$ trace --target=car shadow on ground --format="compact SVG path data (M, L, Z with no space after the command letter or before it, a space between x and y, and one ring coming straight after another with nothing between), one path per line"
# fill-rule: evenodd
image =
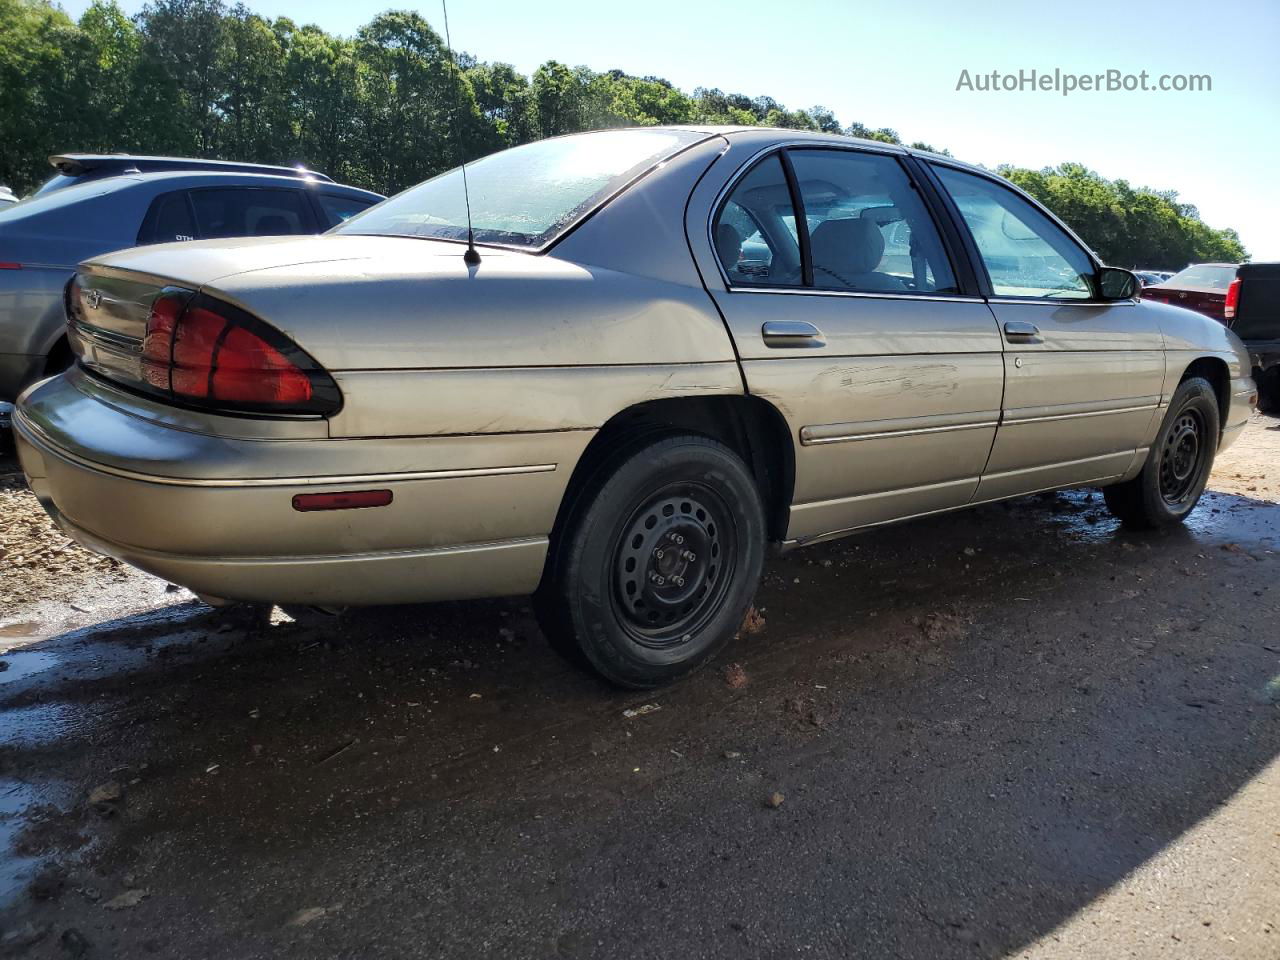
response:
M21 878L59 864L66 880L51 900L11 899L12 916L76 928L122 955L151 946L215 958L268 949L274 954L432 955L581 956L772 956L806 945L819 956L1001 956L1045 935L1223 804L1280 753L1280 645L1264 625L1277 622L1277 504L1210 493L1187 529L1138 535L1116 527L1096 494L1078 492L1025 499L889 528L770 560L757 601L763 620L707 669L674 688L645 694L612 690L551 654L523 600L359 610L338 618L261 618L184 603L62 634L28 646L0 689L0 782L22 786L4 808ZM123 925L91 902L133 886L149 891ZM300 908L337 906L341 923L288 924ZM120 784L120 799L87 805L87 791L107 781Z

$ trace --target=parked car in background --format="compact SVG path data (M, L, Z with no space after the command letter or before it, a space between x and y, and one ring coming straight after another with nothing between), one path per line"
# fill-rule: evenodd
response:
M1259 408L1270 413L1280 413L1280 262L1266 263L1247 263L1240 266L1226 296L1225 313L1228 325L1241 339L1249 352L1253 367L1253 376L1259 387Z
M339 606L531 593L550 640L621 686L654 687L701 665L740 630L770 541L793 548L911 517L1067 486L1102 486L1111 511L1132 526L1176 525L1196 506L1217 451L1240 434L1255 398L1246 350L1222 323L1137 298L1137 278L1100 262L1071 231L1029 196L991 172L892 144L777 129L655 127L552 138L495 154L406 191L318 237L169 243L91 258L68 289L76 367L24 392L14 416L19 453L32 490L70 537L210 598Z
M0 185L0 210L8 206L17 203L19 198L12 192L8 186L4 185Z
M1141 294L1142 298L1188 308L1220 321L1225 321L1225 304L1227 291L1236 276L1237 264L1208 263L1191 265L1156 286L1145 288Z
M1142 283L1144 287L1156 285L1164 282L1165 276L1155 272L1147 271L1135 270L1134 273Z
M110 177L130 174L202 170L211 172L268 174L309 179L326 183L334 182L327 175L301 167L292 167L208 159L118 154L56 154L48 159L57 172L41 185L32 195L37 196L68 187Z
M0 211L0 427L18 393L35 379L66 367L73 359L66 339L63 289L79 262L94 255L135 245L212 238L320 233L383 199L379 194L339 184L313 173L274 167L256 168L268 172L249 172L253 165L170 158L108 157L109 165L57 156L50 159L58 173L32 196ZM138 171L138 167L162 162L171 166L187 162L198 169Z

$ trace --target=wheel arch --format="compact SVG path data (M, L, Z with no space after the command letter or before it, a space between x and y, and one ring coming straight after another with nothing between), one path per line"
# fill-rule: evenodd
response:
M1208 381L1214 390L1218 408L1220 429L1225 429L1231 401L1231 375L1226 361L1217 356L1201 356L1192 361L1184 370L1179 380L1179 384L1194 377L1199 377Z
M692 433L719 441L741 456L754 477L766 509L766 532L771 541L784 539L794 486L795 468L795 445L782 414L770 402L751 395L715 396L689 396L651 400L625 408L603 424L577 461L562 499L551 535L553 543L566 524L581 495L594 484L600 468L622 448L665 435Z

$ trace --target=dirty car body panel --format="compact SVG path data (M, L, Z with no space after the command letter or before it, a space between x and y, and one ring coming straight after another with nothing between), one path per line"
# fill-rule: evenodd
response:
M1187 311L1140 300L1055 302L997 293L991 279L1013 260L982 266L962 215L942 185L940 166L981 177L981 172L903 148L815 134L736 128L664 128L562 138L546 151L597 151L606 136L668 137L671 145L530 240L475 197L479 264L464 261L465 231L445 216L379 220L376 209L321 237L167 243L95 258L80 266L73 338L78 367L25 392L15 420L22 463L36 494L72 537L200 593L235 599L332 605L406 602L532 592L546 577L549 549L574 526L583 499L628 449L665 430L704 435L740 455L759 480L772 539L792 546L899 519L1057 486L1121 481L1137 474L1179 381L1194 363L1220 379L1225 443L1249 410L1248 358L1228 330ZM151 339L158 311L176 288L184 303L212 305L292 356L336 398L322 413L239 410L178 397L172 372L157 392ZM377 493L381 505L359 509L301 510L310 494ZM783 172L747 198L735 190L766 161ZM726 255L723 210L739 196L739 246ZM857 235L876 249L845 260L841 237ZM754 225L791 202L810 212ZM1033 274L1050 258L1039 251L1015 268ZM1094 271L1097 259L1058 224Z

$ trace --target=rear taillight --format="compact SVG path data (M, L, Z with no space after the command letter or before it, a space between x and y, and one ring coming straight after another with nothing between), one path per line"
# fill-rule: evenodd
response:
M142 345L142 376L148 387L181 402L235 412L302 414L332 414L340 408L340 394L332 378L290 339L246 312L208 296L180 288L165 288L152 304Z
M1241 278L1236 278L1230 284L1225 295L1224 312L1224 318L1228 320L1234 319L1237 313L1241 284Z
M0 270L15 270L22 269L22 264L18 262L0 262Z

